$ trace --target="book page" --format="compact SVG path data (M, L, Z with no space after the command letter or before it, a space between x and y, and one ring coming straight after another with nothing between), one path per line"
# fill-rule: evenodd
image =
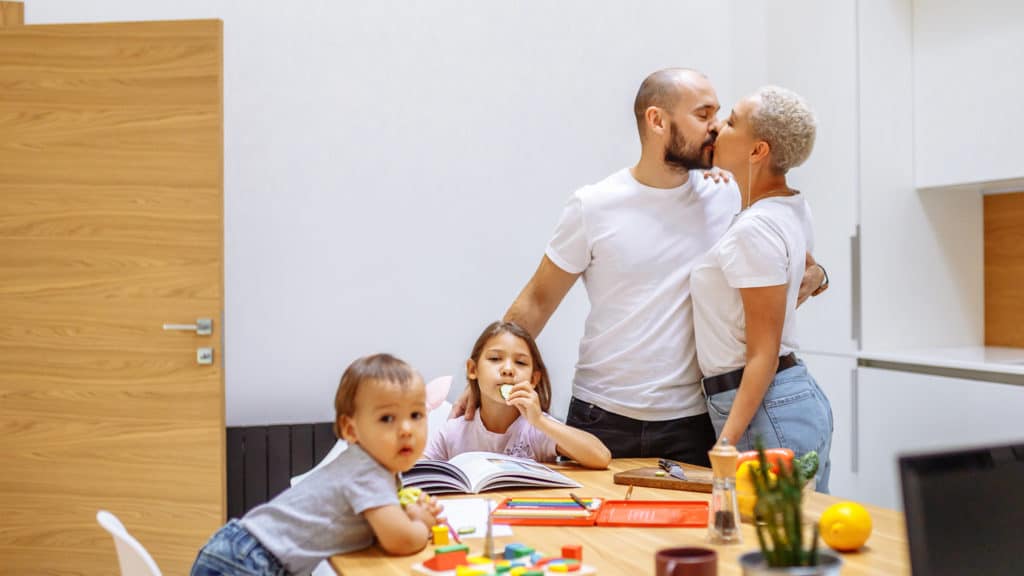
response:
M580 484L545 466L531 460L494 453L484 452L467 452L454 457L448 462L463 471L473 492L502 487L533 486L554 486L579 487Z
M450 493L467 493L471 491L470 481L460 469L448 462L437 460L420 460L409 470L401 474L403 486L408 487L418 487L432 495Z

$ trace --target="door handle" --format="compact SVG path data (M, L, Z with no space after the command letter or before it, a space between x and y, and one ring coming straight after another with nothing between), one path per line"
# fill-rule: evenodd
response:
M193 331L198 335L204 335L204 336L212 334L213 321L209 318L198 318L195 324L183 324L163 323L163 330L168 331Z

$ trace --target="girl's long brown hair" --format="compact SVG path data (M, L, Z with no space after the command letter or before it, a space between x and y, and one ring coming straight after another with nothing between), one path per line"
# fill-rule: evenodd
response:
M541 407L544 412L548 412L551 400L551 387L548 372L541 356L537 345L534 339L524 328L513 322L495 321L487 326L478 338L472 349L470 358L475 364L479 364L479 360L485 346L490 339L504 333L509 333L523 340L527 345L531 354L534 373L540 372L540 379L535 389L539 397ZM478 380L469 378L467 374L467 380L478 403L481 396Z

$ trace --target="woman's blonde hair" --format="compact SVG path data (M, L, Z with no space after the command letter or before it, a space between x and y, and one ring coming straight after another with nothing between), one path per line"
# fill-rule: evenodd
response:
M750 120L753 136L768 143L771 151L771 167L776 173L785 174L789 169L799 166L809 157L814 145L816 133L816 119L804 99L790 90L776 86L766 86L759 89L755 94L760 100L759 104L752 113Z

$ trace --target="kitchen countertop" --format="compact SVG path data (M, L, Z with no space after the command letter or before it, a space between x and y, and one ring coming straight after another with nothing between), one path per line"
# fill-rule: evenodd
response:
M928 348L879 351L863 350L856 354L857 360L910 365L1001 374L1024 375L1024 348L995 347L987 346L968 346L964 347Z

